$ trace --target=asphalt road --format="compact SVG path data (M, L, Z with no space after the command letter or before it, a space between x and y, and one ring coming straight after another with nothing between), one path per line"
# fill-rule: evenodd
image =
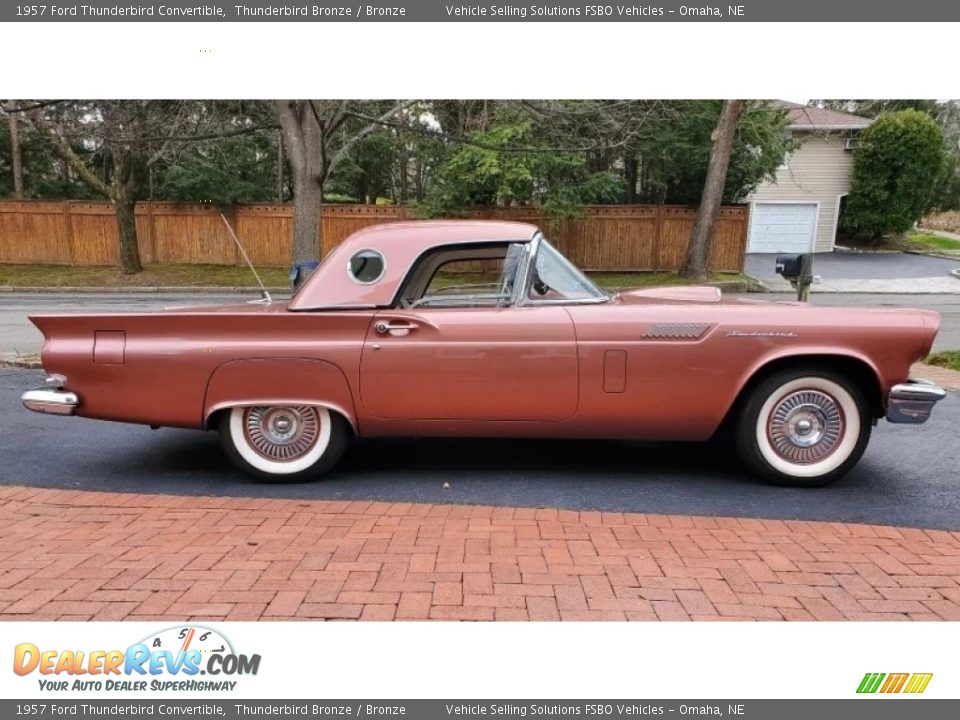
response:
M891 252L881 253L866 253L836 252L815 254L813 262L813 272L825 279L860 279L864 280L910 278L929 278L949 275L952 270L960 266L960 260L939 258L930 256ZM775 271L777 254L761 253L746 254L744 271L760 279L775 279L779 277Z
M253 293L245 295L189 295L125 294L0 294L0 357L39 352L43 337L28 319L29 315L39 313L98 313L151 311L173 306L196 305L212 305L241 302L255 298ZM816 293L815 289L811 300L816 305L867 307L915 307L935 310L942 314L942 327L934 346L935 350L960 349L960 295L904 295ZM774 293L746 295L753 299L779 300L794 299L793 295Z
M881 422L862 461L851 474L830 487L810 490L771 487L750 478L721 446L706 444L597 442L424 440L361 442L326 480L308 484L258 484L237 473L227 462L214 433L168 429L152 431L145 427L35 414L21 408L19 394L40 382L41 372L0 369L0 483L83 490L256 497L453 503L726 516L845 521L960 530L960 396L952 394L938 406L933 418L924 426L899 426Z

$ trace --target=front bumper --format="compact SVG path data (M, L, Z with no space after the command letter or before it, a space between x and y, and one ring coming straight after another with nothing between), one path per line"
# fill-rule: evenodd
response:
M47 378L45 382L46 388L30 390L24 393L21 398L25 407L35 412L58 415L73 415L79 405L79 399L75 393L65 391L61 389L65 380L62 376L54 375Z
M920 424L928 420L935 405L946 396L946 391L931 382L917 379L912 379L904 383L898 384L892 387L888 396L886 419L892 423Z

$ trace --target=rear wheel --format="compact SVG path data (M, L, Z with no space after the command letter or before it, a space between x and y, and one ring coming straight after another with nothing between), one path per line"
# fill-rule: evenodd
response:
M221 419L219 429L221 441L225 451L234 463L248 474L258 479L275 482L297 482L317 479L329 471L341 457L346 447L351 432L344 418L323 407L308 405L293 406L256 406L231 408Z
M741 412L737 429L737 443L740 456L751 469L765 479L776 484L814 487L828 484L845 474L859 461L869 440L871 420L862 390L853 382L839 374L824 370L797 369L777 373L759 383L750 394Z

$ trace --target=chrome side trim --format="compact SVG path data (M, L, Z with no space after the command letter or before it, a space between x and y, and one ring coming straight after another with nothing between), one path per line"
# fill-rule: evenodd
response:
M645 339L698 339L704 335L712 326L708 323L653 323L642 336Z
M58 390L36 389L25 392L22 396L22 402L27 409L41 413L59 415L73 415L79 404L79 399L75 393Z
M888 396L886 419L892 423L921 424L928 420L935 404L946 396L946 391L929 381L917 379L912 379L904 383L898 384L892 387Z

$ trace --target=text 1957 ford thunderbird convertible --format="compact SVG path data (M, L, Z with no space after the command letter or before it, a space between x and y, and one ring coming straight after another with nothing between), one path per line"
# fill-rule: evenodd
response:
M226 453L244 470L267 481L319 478L336 464L352 436L458 436L633 439L703 441L728 428L747 467L771 481L818 486L842 476L862 457L874 422L923 423L945 392L930 383L908 379L910 365L929 352L940 322L937 313L919 310L821 308L799 303L725 300L711 287L665 288L606 294L570 263L531 225L505 222L445 221L389 224L360 230L334 249L289 302L181 309L145 314L43 315L30 318L45 335L42 356L49 387L27 392L22 399L30 410L152 425L219 430Z

